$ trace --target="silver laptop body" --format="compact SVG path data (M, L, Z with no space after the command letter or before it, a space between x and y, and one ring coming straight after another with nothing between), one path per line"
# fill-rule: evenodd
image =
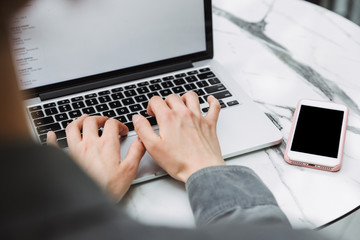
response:
M281 133L213 58L213 50L211 0L152 0L129 1L121 0L85 1L37 0L15 18L13 30L13 56L19 72L20 85L25 97L26 113L35 139L43 145L46 131L53 130L57 133L59 142L66 149L66 139L64 135L64 129L69 122L84 113L109 116L126 122L131 129L130 116L135 113L145 114L147 100L155 94L164 97L170 93L183 94L188 91L196 91L202 103L201 108L205 115L208 105L204 100L210 93L220 99L222 107L218 123L218 135L223 156L227 158L280 143L282 139ZM147 153L142 160L134 183L146 181L166 174ZM121 154L124 158L128 148L137 135L134 131L130 131L127 137L121 138ZM156 131L158 128L154 119L148 116Z

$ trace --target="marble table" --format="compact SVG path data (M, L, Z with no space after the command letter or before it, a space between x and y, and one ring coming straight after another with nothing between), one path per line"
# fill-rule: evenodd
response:
M360 205L360 45L360 27L341 17L325 9L300 0L213 0L213 21L215 48L215 59L224 66L238 83L282 132L285 141L280 145L233 158L227 161L227 165L244 165L253 169L273 192L281 208L285 213L294 227L305 227L316 228L337 219ZM350 110L342 169L338 172L333 173L293 166L284 162L283 155L291 124L292 115L298 100L303 98L330 100L342 103L348 106ZM168 177L158 179L133 186L120 205L131 217L147 224L183 227L194 227L194 222L184 185Z

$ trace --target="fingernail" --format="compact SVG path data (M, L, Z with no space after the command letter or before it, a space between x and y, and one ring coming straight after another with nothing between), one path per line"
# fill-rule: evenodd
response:
M137 115L133 115L132 120L134 125L140 118L140 115L136 114Z

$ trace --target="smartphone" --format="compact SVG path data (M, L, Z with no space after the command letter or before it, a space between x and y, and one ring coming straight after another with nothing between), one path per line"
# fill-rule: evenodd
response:
M339 171L341 167L346 131L348 115L348 108L344 105L331 102L310 100L304 99L299 102L293 117L293 121L284 156L285 161L290 164L329 171Z

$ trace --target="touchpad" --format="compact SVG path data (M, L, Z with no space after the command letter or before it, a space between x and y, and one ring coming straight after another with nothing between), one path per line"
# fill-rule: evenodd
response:
M141 160L137 174L136 179L144 177L158 173L163 173L163 171L158 164L154 161L150 155L146 152L142 159ZM123 160L126 156L127 153L130 146L137 137L137 135L133 135L133 136L120 137L121 151L121 159Z

